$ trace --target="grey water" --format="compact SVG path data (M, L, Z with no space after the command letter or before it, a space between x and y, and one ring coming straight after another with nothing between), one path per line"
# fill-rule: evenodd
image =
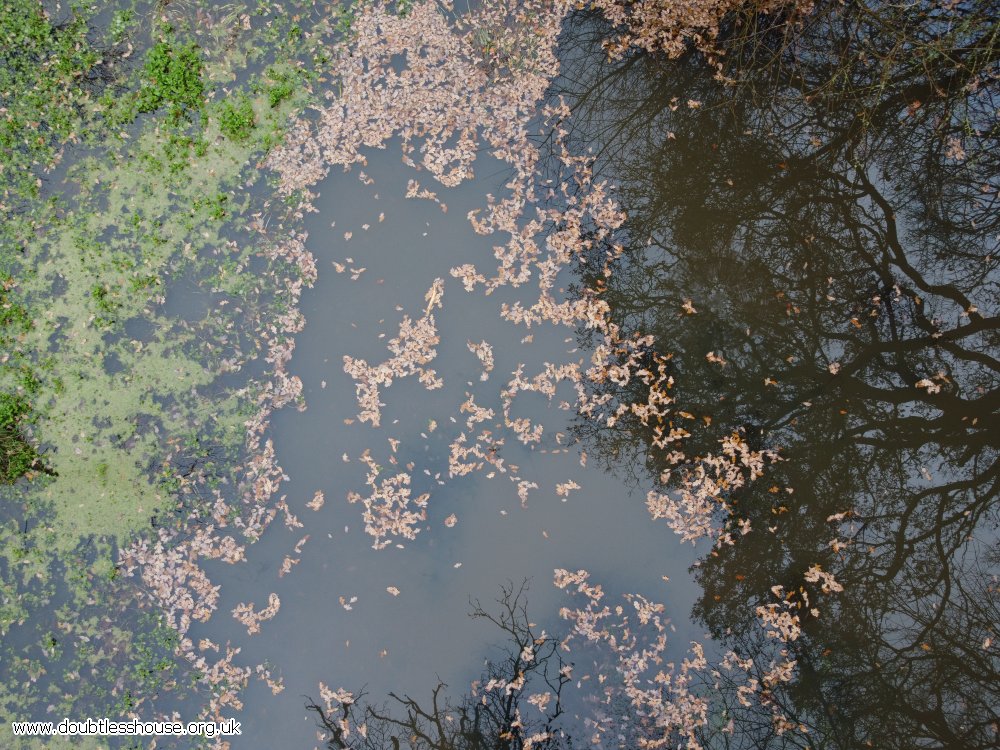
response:
M481 158L475 181L453 190L435 188L448 213L434 203L404 198L409 171L393 148L370 154L365 170L375 184L363 185L355 174L331 173L319 186L318 212L307 216L308 246L316 257L320 278L301 298L307 326L298 337L290 371L303 379L307 409L300 413L287 409L275 415L272 433L279 463L290 478L280 489L306 528L287 530L277 518L259 543L247 548L247 564L208 568L212 581L223 585L218 614L209 624L192 628L192 636L239 640L242 663L270 663L285 680L285 691L275 697L259 682L247 690L243 734L232 747L300 747L315 741L315 716L305 710L303 695L319 700L318 683L367 693L377 703L390 691L424 697L440 678L461 695L504 634L468 617L471 597L490 609L503 584L530 578L528 607L532 620L555 634L566 629L555 614L570 601L552 582L554 568L587 569L614 597L634 591L666 603L675 628L671 653L678 656L705 633L688 619L698 591L687 571L701 549L682 545L662 526L650 521L642 492L591 464L581 468L577 444L558 452L571 438L573 414L557 407L573 394L560 392L551 404L533 394L522 396L516 406L547 426L542 449L531 450L509 439L501 452L522 478L537 483L524 508L506 474L487 479L484 472L448 480L448 444L465 428L459 406L471 392L477 404L500 411L498 393L520 363L528 374L540 371L544 362L587 360L572 329L549 326L530 330L500 321L499 310L504 294L467 293L447 269L469 261L489 270L493 242L474 233L465 214L484 204L486 193L500 194L507 179L501 167ZM343 371L343 356L365 357L372 365L390 357L385 343L396 335L403 313L417 319L426 308L425 293L437 277L446 279L442 310L435 312L441 342L432 365L445 380L442 390L427 391L413 378L399 380L383 391L382 427L343 423L358 414L353 382ZM363 529L362 508L344 499L350 489L364 493L365 467L357 458L366 448L385 469L400 470L413 461L414 495L431 492L427 518L415 540L376 551ZM239 602L254 601L261 607L272 590L281 598L281 612L250 639L226 613ZM497 364L487 381L480 380L481 365L465 344L485 340L493 345ZM298 564L282 579L277 575L283 559L306 532L310 535ZM572 479L582 488L558 498L554 485ZM334 262L365 270L356 281L334 269ZM304 507L318 489L327 500L319 513ZM389 466L390 438L401 440L396 467ZM452 513L459 519L451 529L443 521Z
M505 189L503 166L481 157L475 180L454 190L431 186L448 207L403 197L413 172L400 162L398 147L368 154L369 185L352 173L332 172L318 187L320 196L305 222L320 278L301 300L308 325L298 337L290 371L304 381L307 410L278 412L271 433L287 479L281 491L305 528L285 529L280 516L240 566L209 566L209 576L223 588L218 615L190 635L241 645L240 663L268 663L286 684L279 696L251 680L234 748L306 747L323 744L305 700L318 700L319 684L365 692L377 704L390 691L424 698L440 679L462 695L503 635L468 617L471 597L489 604L505 582L531 578L528 606L534 621L557 634L567 597L551 585L553 568L587 569L611 596L635 591L665 603L673 625L667 657L678 659L692 639L759 654L754 613L776 583L796 589L810 564L836 571L846 590L837 598L810 593L819 605L790 649L799 664L798 681L780 692L783 708L828 747L989 746L998 722L996 627L998 616L997 248L994 198L978 189L996 175L989 159L960 169L930 160L932 124L907 130L889 116L854 143L833 112L773 108L731 95L696 61L606 60L593 26L583 23L563 39L564 72L552 88L574 108L569 134L579 151L593 150L598 173L614 182L629 219L622 233L628 249L604 296L626 331L655 333L658 351L674 358L678 407L708 420L691 441L704 452L732 431L783 456L760 481L732 497L734 513L755 529L732 547L685 546L643 506L644 482L662 467L642 432L588 427L553 402L521 395L517 407L546 424L545 452L507 441L502 456L538 485L523 508L507 476L447 479L447 446L463 429L459 406L471 392L480 406L498 408L497 391L520 363L530 375L545 361L587 360L586 341L571 330L503 324L497 311L513 292L467 293L447 270L463 262L490 269L492 239L474 234L465 215ZM438 276L446 281L434 367L446 384L431 392L409 377L384 390L382 427L347 422L359 411L343 355L381 362L404 314L420 317L428 288ZM348 491L364 493L364 450L388 471L413 463L414 495L431 492L428 517L416 538L376 551ZM242 601L264 605L271 591L281 597L281 611L252 637L226 613ZM798 747L797 740L760 730L759 717L733 714L746 722L741 747ZM487 381L466 343L487 340L498 361ZM807 148L813 139L853 146L820 159ZM571 478L582 486L562 502L554 486ZM285 555L302 558L285 577L278 576ZM317 490L327 499L318 513L305 506ZM309 533L300 556L292 548Z

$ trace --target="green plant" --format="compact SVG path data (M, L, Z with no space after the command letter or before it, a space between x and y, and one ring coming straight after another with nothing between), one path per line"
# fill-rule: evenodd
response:
M200 110L204 104L205 86L202 76L203 65L198 46L194 43L176 47L166 40L154 45L148 52L143 74L143 86L140 91L136 106L138 112L147 113L154 111L165 105L169 106L171 118L177 121L191 112Z
M220 108L218 117L221 132L229 139L240 143L247 141L252 134L255 124L255 117L251 101L245 95L240 97L234 102L226 100Z
M295 87L289 74L269 71L268 76L276 82L267 89L268 102L270 107L274 108L293 95Z
M135 15L131 9L123 9L115 12L112 18L109 30L110 36L113 42L117 44L122 42L128 34L129 27L132 23Z
M30 406L24 397L8 393L0 393L0 483L11 484L29 471L35 463L38 457L37 450L26 440L21 428L30 413Z
M0 330L4 334L8 333L7 329L14 333L28 332L33 326L33 320L24 306L10 300L5 286L13 283L9 276L0 278Z
M194 140L189 136L182 132L170 132L163 143L163 153L167 160L169 170L171 174L177 174L183 171L187 165L192 146L194 145Z
M220 221L224 219L227 214L225 207L228 198L225 194L219 193L209 202L209 214L212 218Z
M96 283L92 288L91 295L95 301L98 309L103 313L112 314L116 312L118 305L109 295L109 290L105 287Z
M336 20L335 30L344 35L348 35L352 33L355 18L361 9L360 4L360 0L353 0L347 7L342 6L334 10L334 16Z
M130 284L133 291L137 292L154 287L159 286L161 282L159 276L153 274L134 277L130 280Z

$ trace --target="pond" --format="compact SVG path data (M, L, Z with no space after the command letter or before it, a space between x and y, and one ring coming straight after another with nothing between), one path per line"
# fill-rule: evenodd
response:
M554 568L587 568L620 591L649 590L669 599L680 645L704 633L686 619L697 593L686 571L696 558L695 550L665 541L634 489L591 463L582 468L571 414L558 408L559 393L551 404L542 396L521 408L546 430L546 442L528 447L509 442L502 447L503 466L461 477L449 477L449 445L468 430L466 401L500 412L499 391L519 364L535 373L545 361L586 358L572 331L552 327L528 330L497 321L498 296L468 295L454 279L445 284L441 310L434 313L440 342L433 363L445 385L430 392L412 377L385 390L380 429L358 423L354 382L344 374L344 354L378 362L388 358L386 342L397 334L402 315L420 316L427 307L424 296L435 280L460 262L492 258L491 244L473 232L464 216L489 192L502 192L503 171L437 194L448 207L405 199L406 168L391 151L370 155L365 171L375 183L363 186L353 174L333 174L319 184L320 197L306 224L320 274L314 287L302 297L307 326L298 337L289 370L303 378L307 410L279 414L272 427L279 463L291 478L281 489L304 528L274 528L250 550L238 578L221 569L211 578L224 586L220 612L273 590L281 599L281 613L244 647L244 657L281 666L287 690L277 699L248 700L247 726L263 747L297 735L305 745L314 733L314 718L303 724L302 694L318 697L318 682L381 695L391 691L421 695L440 679L459 688L479 676L482 661L502 633L468 617L471 597L491 604L504 584L530 578L530 616L552 632L562 596L550 583ZM415 539L398 538L386 549L374 550L359 508L345 499L350 490L366 494L364 452L369 452L386 473L411 467L413 496L430 492L426 519L414 525ZM496 363L489 375L467 344L486 340L493 348ZM514 472L534 485L523 504L510 477ZM285 555L299 560L286 577L278 578ZM560 496L556 486L571 480L580 486ZM325 502L317 511L306 505L321 491ZM214 620L203 631L219 643ZM292 549L308 533L300 556ZM352 268L365 270L352 281Z
M598 11L524 0L457 10L431 4L351 5L332 19L321 4L263 16L299 30L267 33L268 52L254 51L253 11L224 75L265 81L274 48L312 72L306 94L273 113L283 139L225 147L210 167L230 176L193 189L202 218L153 247L203 234L200 246L163 259L163 298L106 327L107 387L125 394L145 377L149 390L99 406L94 420L135 421L134 449L158 474L154 527L116 538L102 525L73 554L88 567L78 583L68 571L20 588L41 623L83 620L99 642L84 707L150 719L149 711L241 721L229 747L422 747L993 747L998 740L1000 521L1000 351L994 28L978 7L903 9L873 3L872 16L820 3L795 38L779 12L721 30L730 56L719 62L708 47L673 59L636 45L623 55L607 48L636 17L614 28ZM106 663L126 665L139 653L143 674L179 669L125 701L121 677L105 699ZM153 191L134 212L136 237L156 236L163 217L182 215L185 192L161 205ZM81 659L51 642L41 663L71 674ZM32 647L35 625L3 633L5 654ZM929 38L952 43L953 68L936 69ZM26 689L22 705L38 712L45 693ZM109 463L144 492L138 468ZM246 424L248 455L233 447ZM22 680L38 666L7 667ZM191 386L167 383L165 366ZM101 375L79 393L102 392Z

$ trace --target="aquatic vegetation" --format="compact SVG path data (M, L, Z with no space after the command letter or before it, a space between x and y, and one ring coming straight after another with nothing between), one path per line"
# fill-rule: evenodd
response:
M99 89L115 56L113 51L99 52L87 37L89 11L78 5L73 5L61 23L55 24L37 0L11 0L0 7L0 158L0 211L5 215L25 209L25 202L39 196L41 174L37 167L51 169L58 161L66 143L77 142L85 136L85 108ZM5 227L1 269L8 270L10 248L7 244L11 227Z
M243 95L234 102L228 99L222 105L218 114L220 131L232 140L239 142L245 141L251 136L256 120L251 101ZM274 101L273 107L283 99L281 97L275 101L272 88L269 93L269 101Z
M295 90L295 85L290 74L272 70L268 72L268 78L275 82L266 86L268 104L273 109L291 97Z
M6 393L0 393L0 483L10 484L26 474L33 468L37 468L38 453L25 435L25 420L30 414L30 406L25 398Z
M39 199L51 172L56 169L68 144L80 143L90 137L93 118L86 110L112 75L120 53L113 49L100 50L88 34L89 11L75 4L57 24L34 0L15 0L0 7L0 271L3 275L3 289L0 293L0 338L5 354L0 365L0 380L5 407L2 431L2 481L9 484L32 469L40 469L33 440L23 430L32 421L39 380L31 351L25 345L36 314L27 304L23 278L26 252L32 237L52 214L52 204Z
M149 114L162 106L168 106L170 120L176 123L184 117L200 110L204 102L205 86L203 79L203 63L198 45L194 42L180 45L168 39L156 43L148 52L142 76L143 82L136 104L136 112Z
M195 116L212 94L210 82L237 62L233 51L176 31L154 43L139 70L114 76L114 63L132 55L131 16L116 14L112 46L96 54L90 42L104 38L78 10L55 23L34 3L9 3L0 10L4 35L30 33L19 45L2 44L5 133L16 139L23 125L47 135L9 144L2 156L4 284L2 313L3 467L11 481L27 471L32 480L4 488L1 629L22 639L51 625L45 609L66 588L80 599L62 615L69 628L78 626L91 590L102 603L122 601L132 589L130 556L114 561L133 535L152 535L160 567L178 566L164 577L147 579L165 606L139 629L138 637L158 623L177 639L157 646L158 658L185 672L184 622L202 617L214 604L212 583L190 562L199 555L235 563L243 552L232 536L194 537L190 555L173 539L191 515L217 511L221 527L239 523L251 538L263 527L261 513L237 514L250 417L271 386L250 380L218 390L205 387L266 353L254 326L294 328L297 319L284 291L307 282L263 236L219 223L247 209L232 187L253 183L252 159L275 134L289 107L307 93L303 85L268 108L263 94L253 102L265 112L251 137L238 144L208 140L212 123ZM149 650L128 649L128 638L114 636L114 648L88 653L87 669L94 662L95 690L69 691L59 705L66 714L145 711L164 671L139 665ZM23 689L1 695L9 716L39 710L46 690L74 680L72 669L64 676L58 660L73 651L41 637L42 651L28 662L10 658L10 644L3 645L4 677ZM175 280L187 274L235 304L239 312L190 319L166 308ZM204 689L211 675L236 682L251 674L277 686L270 673L233 667L231 651L209 664L197 654L190 655L191 669L207 669L193 680ZM137 668L127 696L119 690L101 657ZM81 537L97 551L93 566L70 564ZM276 471L255 455L250 483ZM43 171L53 171L62 157L59 188ZM259 263L247 288L245 268L254 258ZM196 213L190 207L206 194L211 203ZM213 700L225 704L228 693L220 687ZM86 141L90 150L73 153L72 145ZM184 691L173 680L166 689L178 696ZM93 576L111 586L94 590ZM25 157L33 168L17 167Z

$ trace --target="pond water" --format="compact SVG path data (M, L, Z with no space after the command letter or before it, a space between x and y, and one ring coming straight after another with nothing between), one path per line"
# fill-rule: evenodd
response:
M588 358L572 330L550 326L528 330L497 320L502 295L468 294L454 278L445 283L442 309L436 315L441 342L434 365L446 382L433 392L405 379L383 392L382 428L345 423L359 412L353 381L343 372L345 354L377 362L387 358L386 342L396 335L402 314L420 317L430 285L456 264L492 259L492 242L472 232L465 213L482 205L486 193L500 194L507 177L503 168L479 167L481 176L458 189L437 191L448 213L432 202L405 199L408 170L392 148L371 154L365 171L375 182L364 186L354 174L333 173L319 185L318 212L308 217L309 247L317 257L320 276L301 304L308 323L298 338L290 369L303 378L307 410L279 414L272 425L279 463L291 479L281 489L306 528L290 530L276 522L259 543L249 548L246 565L209 571L222 588L221 613L244 601L263 601L270 590L280 595L282 610L245 645L241 657L277 666L287 688L276 699L265 689L251 688L244 719L250 734L238 746L269 748L284 742L303 746L313 740L315 717L304 710L302 694L318 699L318 682L357 691L364 686L375 699L392 691L424 696L441 678L461 695L504 634L469 617L471 597L490 605L504 583L531 579L528 602L531 618L551 632L560 628L556 615L566 596L551 585L554 568L588 569L612 591L643 591L666 601L676 629L674 655L682 654L690 640L703 640L704 630L688 621L698 590L687 572L699 550L678 543L650 520L640 491L592 463L580 467L580 447L572 436L574 414L557 408L562 392L549 404L543 396L521 406L553 436L534 451L514 442L503 446L503 457L534 484L523 507L508 473L448 478L448 444L467 428L460 406L471 393L479 405L499 410L498 391L519 364L534 373L546 361ZM414 541L376 551L364 529L361 506L347 503L347 491L363 491L366 468L358 459L366 448L386 469L392 456L401 467L413 461L414 493L430 492L428 515ZM466 344L485 340L493 346L496 366L484 382L482 365ZM219 641L235 624L221 617L192 633ZM277 576L286 554L301 560L284 579ZM558 497L556 485L573 479L581 488ZM318 512L305 507L319 490L326 502ZM310 535L300 557L291 550L306 532ZM450 528L444 521L454 513L458 522ZM333 263L345 264L349 270L338 274ZM352 281L351 267L365 271ZM389 439L401 441L394 453Z
M631 378L582 381L587 396L644 404L656 388L640 372L669 376L669 419L643 419L626 412L615 422L579 414L580 397L570 382L558 382L551 394L521 390L504 413L511 382L564 364L585 371L601 352L601 331L547 323L527 327L502 319L501 308L532 301L537 289L466 290L450 269L470 262L482 270L495 266L499 233L475 232L470 217L511 195L517 175L482 143L476 146L475 177L446 188L405 162L399 137L347 172L337 166L311 187L313 209L292 223L316 260L317 280L301 293L304 321L285 369L301 380L304 409L275 410L266 433L282 472L277 515L238 565L202 559L210 585L220 586L216 614L185 633L192 641L238 647L240 665L264 665L284 690L251 678L241 708L225 712L243 723L231 749L341 747L341 736L307 705L341 687L380 706L391 692L427 703L440 682L454 701L467 695L506 633L470 613L478 602L492 612L504 588L528 580L527 615L537 631L561 638L575 632L564 658L575 665L561 725L576 746L637 747L644 709L660 726L681 726L664 707L699 708L684 702L687 689L707 699L701 736L709 747L992 747L1000 740L1000 227L997 226L996 112L987 93L963 88L964 110L916 91L906 66L860 122L843 101L804 105L793 81L776 82L764 69L740 88L722 86L703 59L609 58L601 44L613 31L588 11L569 15L557 46L560 74L549 85L546 103L569 107L558 139L539 116L529 121L541 159L536 176L540 194L562 181L577 185L539 201L556 211L586 199L592 181L572 182L582 168L604 181L627 218L558 275L554 300L600 298L620 341L651 336L634 348ZM117 384L136 366L125 354L154 342L170 352L174 336L197 358L212 360L274 334L265 302L241 316L232 311L265 263L257 255L227 280L206 256L231 236L251 246L259 237L245 229L273 185L229 202L237 225L214 229L198 263L165 280L162 301L121 324L122 335L108 335L106 375ZM607 598L598 606L626 604L623 594L663 603L662 614L628 598L624 616L652 613L666 645L643 652L643 630L609 626L589 641L578 593L553 585L554 572L586 570ZM363 380L344 358L375 366L424 335L421 368L381 385L378 426L360 403ZM378 536L366 532L364 498L404 471L410 478L410 523ZM260 358L189 391L197 428L214 391L228 393L264 375ZM90 571L80 589L67 594L58 585L40 599L50 610L102 606ZM132 600L91 618L97 634L115 628L162 635L151 620L123 616ZM276 595L281 607L251 634L232 614L251 602L258 612ZM721 478L706 511L684 509L702 477ZM480 441L483 451L468 474L455 470L456 451ZM829 60L812 48L799 74L822 77ZM693 643L704 644L705 664L685 683ZM760 472L723 453L720 445L760 457ZM6 649L37 641L35 630L11 631ZM231 429L245 417L233 399L219 423ZM544 428L537 440L516 440L517 424ZM194 710L165 689L160 706ZM249 53L238 80L258 70L260 59ZM562 151L590 156L592 166L571 165ZM958 153L947 133L961 133L970 156ZM181 391L161 405L181 416ZM433 326L408 340L408 323ZM86 705L101 705L101 677ZM667 741L679 745L685 732L676 728ZM306 4L324 26L325 9Z
M413 171L400 162L398 145L367 154L366 181L336 171L324 180L306 225L320 271L316 286L302 297L307 323L290 366L304 380L307 411L278 415L273 430L280 463L291 478L282 491L306 529L275 529L248 553L249 565L217 575L224 591L220 610L277 591L283 611L244 647L244 656L278 666L287 690L276 699L251 687L241 748L311 740L316 724L300 696L316 696L318 682L367 692L375 702L390 691L426 696L439 678L460 695L499 638L485 623L468 619L470 597L490 601L505 581L529 577L532 618L558 633L565 596L549 584L552 568L585 568L613 592L636 591L665 602L674 628L665 657L678 661L691 640L709 641L709 652L768 653L756 630L755 608L773 601L772 586L794 588L812 565L835 571L845 590L836 597L799 587L806 606L801 638L789 646L799 665L799 679L781 693L782 710L840 747L895 737L977 742L996 719L996 661L982 658L996 621L996 376L996 237L943 223L926 201L930 179L919 152L911 160L887 147L878 128L843 157L809 158L808 143L836 141L837 128L805 114L783 133L770 129L788 115L733 98L697 62L607 61L590 21L579 21L562 38L563 75L551 89L574 109L567 126L576 151L594 153L598 175L610 179L629 218L620 236L627 245L604 294L622 328L655 335L658 352L672 355L678 404L700 426L691 439L704 452L733 430L783 456L759 482L734 494L732 515L754 530L732 545L691 547L649 518L642 496L664 467L643 428L596 426L539 397L525 412L562 437L534 450L509 443L503 458L537 486L523 508L507 476L448 478L448 443L465 429L458 405L471 393L479 405L498 409L497 385L521 363L530 374L547 362L589 359L588 336L549 326L528 330L498 320L500 304L517 299L506 289L489 296L467 293L446 272L454 264L488 262L493 242L473 232L464 216L505 191L508 169L481 157L476 178L455 189L434 188L441 203L403 197ZM386 389L380 429L357 423L354 384L343 372L343 355L382 362L403 314L419 318L435 278L445 278L435 366L445 385L429 392L411 378ZM426 523L404 549L373 550L349 491L363 489L363 450L379 464L413 465L414 494L431 493ZM467 342L491 343L497 363L488 380ZM276 570L304 533L310 534L297 565L279 581ZM982 212L951 174L941 187ZM729 706L752 738L762 719ZM571 478L582 486L562 499L555 486ZM305 507L318 489L327 500L318 512ZM212 622L203 631L218 641L225 631ZM944 250L966 243L960 262Z
M794 591L796 577L816 562L836 572L844 592L822 600L793 647L800 678L783 699L785 708L833 747L987 746L997 740L997 659L992 647L998 610L998 374L1000 288L994 159L943 155L935 129L953 113L938 99L917 123L914 113L889 106L895 93L886 92L865 131L844 111L808 108L764 73L735 94L719 86L699 61L660 66L640 58L608 63L598 52L600 35L583 22L566 34L583 51L558 83L574 106L576 144L598 155L597 172L619 182L619 202L629 216L630 245L619 273L609 280L607 298L624 328L653 333L677 365L677 401L690 412L714 420L703 441L740 428L755 444L780 447L783 460L734 498L734 515L749 522L755 531L707 558L697 577L703 589L694 613L719 640L747 654L760 647L753 633L753 605L773 601L772 584ZM649 435L589 431L614 456L643 456ZM997 135L989 103L973 96L962 112L986 145ZM747 717L742 726L761 743L782 743ZM802 65L806 76L823 67L818 53Z

